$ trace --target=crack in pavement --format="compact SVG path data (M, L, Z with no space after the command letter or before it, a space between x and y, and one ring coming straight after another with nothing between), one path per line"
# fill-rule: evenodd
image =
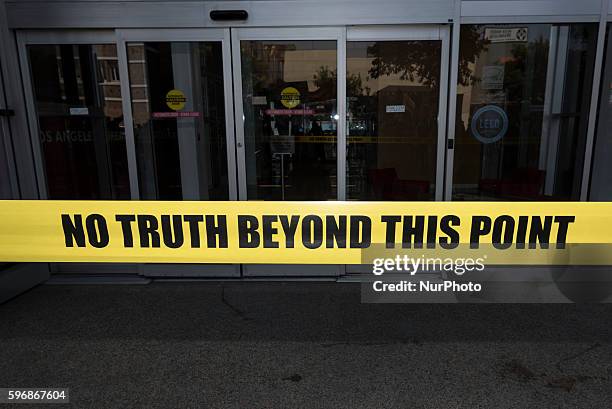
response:
M225 288L226 287L222 286L222 291L221 298L223 303L241 318L246 321L251 321L252 319L245 314L247 313L243 311L233 305L226 299L225 294Z

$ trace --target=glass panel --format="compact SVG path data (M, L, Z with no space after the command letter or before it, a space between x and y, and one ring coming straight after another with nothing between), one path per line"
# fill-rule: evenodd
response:
M130 197L118 64L116 45L29 45L28 49L44 165L49 199L126 199Z
M248 198L260 200L333 200L337 198L336 176L337 172L336 151L337 122L338 118L336 109L337 89L336 81L337 65L336 41L241 41L241 50L246 170Z
M461 25L461 36L453 185L453 200L579 200L597 33L597 24L552 25L548 24L517 25Z
M228 200L229 196L222 55L221 42L149 42L145 43L128 43L127 47L140 192L142 199L179 200Z
M597 125L597 131L595 141L591 174L591 182L589 200L596 201L612 201L612 87L612 23L608 23L607 27L606 40L605 56L600 89L599 107Z
M347 144L348 148L347 165L347 199L352 200L434 200L437 151L441 47L441 41L379 41L375 42L347 42L347 84L348 114Z

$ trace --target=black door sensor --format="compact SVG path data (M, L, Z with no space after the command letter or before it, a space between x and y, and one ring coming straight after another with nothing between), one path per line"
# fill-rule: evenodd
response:
M214 10L210 12L210 18L215 21L243 20L248 20L248 12L245 10Z

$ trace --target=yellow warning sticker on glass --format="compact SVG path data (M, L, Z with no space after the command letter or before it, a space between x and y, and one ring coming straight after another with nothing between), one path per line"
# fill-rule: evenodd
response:
M294 108L300 104L300 92L296 88L292 87L285 87L281 92L281 101L282 105L289 109Z
M169 91L166 95L166 103L169 108L175 111L182 110L185 106L187 100L185 95L182 91L177 89L174 89Z

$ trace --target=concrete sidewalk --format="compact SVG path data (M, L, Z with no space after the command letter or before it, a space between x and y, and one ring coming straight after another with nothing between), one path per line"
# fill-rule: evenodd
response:
M358 284L292 282L288 283L228 282L220 283L160 283L137 286L40 286L0 307L0 387L69 387L72 406L82 408L96 407L323 408L554 407L609 408L612 402L612 305L491 305L481 304L417 305L361 304Z

